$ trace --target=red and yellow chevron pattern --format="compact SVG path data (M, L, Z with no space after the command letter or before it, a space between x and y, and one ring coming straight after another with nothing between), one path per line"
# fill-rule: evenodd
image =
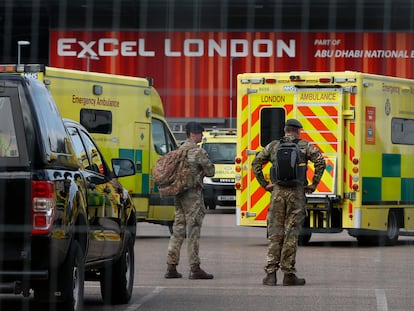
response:
M280 107L284 108L286 115L286 119L295 118L299 120L304 127L301 138L305 139L313 143L324 153L327 163L327 168L317 189L316 193L325 194L333 193L335 185L335 179L337 171L337 165L336 156L339 148L338 133L340 129L338 111L338 102L313 103L303 102L297 102L294 106L294 93L281 96L272 96L282 99L278 102L266 102L262 100L266 95L253 94L245 95L241 98L240 121L240 144L241 148L240 153L242 158L241 187L239 197L241 224L257 226L265 226L267 212L270 200L270 194L261 187L256 180L251 168L252 155L256 151L260 151L260 113L263 108L271 106ZM308 179L312 178L314 169L312 164L308 166ZM265 177L269 178L269 171L271 164L267 164L264 168Z

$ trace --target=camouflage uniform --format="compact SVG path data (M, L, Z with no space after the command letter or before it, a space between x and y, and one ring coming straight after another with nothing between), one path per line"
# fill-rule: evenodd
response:
M187 248L187 252L190 266L196 265L200 265L199 250L199 244L200 232L205 212L204 201L202 191L202 181L204 176L214 176L215 170L214 165L209 159L206 151L194 143L187 139L184 144L179 148L191 148L188 152L187 156L194 180L195 187L184 192L176 196L175 212L175 216L173 228L173 233L170 239L168 249L167 264L172 265L178 265L180 257L180 250L186 235L186 228L188 241Z
M304 190L304 185L299 185L295 187L285 187L274 185L271 197L271 203L268 211L267 220L267 225L269 242L267 260L267 264L264 271L269 274L281 268L284 273L295 273L295 262L298 237L300 229L304 222L306 201ZM315 172L312 180L312 184L317 185L320 181L326 165L323 157L320 151L314 146L305 140L300 140L298 143L303 160L314 162ZM274 162L279 141L273 141L266 146L256 157L253 161L252 166L253 171L258 181L262 187L266 187L268 183L264 177L261 167L269 161ZM291 134L286 134L284 139L288 141L292 141L297 137Z

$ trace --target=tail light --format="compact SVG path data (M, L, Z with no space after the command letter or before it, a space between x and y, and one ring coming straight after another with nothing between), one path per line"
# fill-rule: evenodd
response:
M46 234L50 233L51 228L53 224L55 213L56 200L55 195L55 188L53 182L43 181L33 181L32 184L32 235L39 235Z
M242 158L240 157L236 157L235 160L235 188L238 190L242 189L241 188L241 180L242 162Z
M353 174L352 177L352 190L357 191L359 190L359 177L358 172L359 174L359 169L358 165L359 163L359 159L357 158L353 158L352 161L353 165L354 165L352 169Z

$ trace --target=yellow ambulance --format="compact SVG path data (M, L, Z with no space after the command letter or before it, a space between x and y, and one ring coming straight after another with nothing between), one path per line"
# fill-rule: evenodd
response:
M295 72L273 73L246 73L238 75L237 90L237 138L236 175L236 207L237 223L242 226L266 226L266 217L271 195L260 187L251 169L251 163L257 153L272 140L282 138L285 120L295 118L304 126L301 138L308 140L323 152L327 166L316 192L307 196L307 208L308 214L300 239L302 244L307 243L315 232L323 233L347 231L361 243L372 243L395 244L400 234L412 234L414 223L414 81L405 79L349 71L341 72ZM268 179L270 163L263 169ZM308 172L311 179L313 167L309 164Z
M137 173L133 176L123 178L122 183L124 187L128 189L134 201L137 212L137 221L143 221L158 224L167 225L172 230L174 215L174 197L160 197L157 187L152 178L152 170L157 158L177 147L176 141L164 117L164 109L160 96L154 87L151 79L63 69L34 64L24 65L0 66L0 72L15 72L44 82L51 92L63 117L78 121L89 131L107 159L116 158L128 158L134 161Z
M216 206L235 206L236 201L236 197L234 185L234 177L235 173L234 168L234 164L236 153L236 147L237 137L234 129L215 129L203 132L203 138L200 146L207 151L210 159L215 166L215 175L212 177L205 177L203 181L203 189L204 201L207 208L212 210L216 209Z

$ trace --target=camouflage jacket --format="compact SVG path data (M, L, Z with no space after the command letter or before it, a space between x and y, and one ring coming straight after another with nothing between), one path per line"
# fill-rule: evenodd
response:
M201 148L195 143L187 139L179 148L189 149L187 155L187 157L194 181L193 185L202 185L202 181L205 176L210 177L214 176L215 172L215 168L213 163L209 160L208 154L205 150Z
M312 179L312 184L318 185L320 181L323 173L325 169L326 165L325 161L319 149L307 141L300 138L298 145L302 155L301 160L307 163L310 161L314 163L314 175ZM262 151L258 153L252 163L252 169L259 183L263 187L270 183L265 179L262 170L263 165L269 162L274 162L276 154L276 150L279 144L279 140L274 140L264 147ZM288 134L283 138L287 141L292 141L297 138L293 134Z

